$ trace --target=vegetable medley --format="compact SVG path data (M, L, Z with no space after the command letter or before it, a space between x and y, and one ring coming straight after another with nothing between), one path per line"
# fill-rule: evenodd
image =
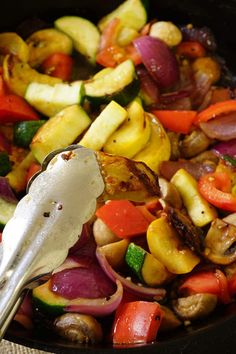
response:
M71 248L65 262L31 292L26 297L15 319L28 329L44 327L71 341L86 343L110 342L115 345L153 342L158 338L158 332L169 331L209 315L217 308L234 301L236 293L236 111L235 90L224 62L216 53L216 43L212 32L206 27L198 28L191 24L178 26L171 22L154 19L148 22L146 9L141 0L128 0L100 20L97 26L86 19L76 16L65 16L57 19L50 28L40 28L25 38L14 32L0 33L0 221L2 230L13 214L18 200L24 195L27 183L34 174L41 169L41 164L49 152L75 143L95 150L102 162L105 172L105 185L109 198L98 200L96 215L85 225L77 243ZM85 58L92 74L85 80L79 79L78 56Z

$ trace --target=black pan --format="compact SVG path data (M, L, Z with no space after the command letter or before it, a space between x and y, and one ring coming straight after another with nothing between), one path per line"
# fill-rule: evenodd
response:
M13 324L8 331L5 338L16 343L43 350L63 354L83 354L92 353L96 354L131 353L137 354L141 353L170 354L231 354L236 353L236 303L220 309L211 317L201 322L167 335L159 336L159 342L143 346L115 348L107 345L91 346L78 345L66 342L48 332L29 332ZM158 19L171 20L178 24L185 24L191 22L199 26L206 25L212 29L216 36L219 48L218 53L225 58L227 63L232 71L236 72L236 38L235 34L236 18L236 0L163 0L150 0L150 14ZM100 17L109 12L122 1L116 0L13 0L2 2L0 14L0 30L13 30L25 20L34 18L33 24L36 18L44 21L39 21L39 25L50 21L64 14L76 14L87 18L96 22ZM30 30L28 20L25 26L17 27L21 31Z

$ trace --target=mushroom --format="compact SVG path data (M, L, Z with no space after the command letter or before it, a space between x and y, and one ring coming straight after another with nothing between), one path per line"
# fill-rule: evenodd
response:
M93 225L93 234L97 245L99 246L103 246L120 240L108 227L99 217L98 219L96 219Z
M160 327L160 331L169 331L178 327L182 324L182 323L178 317L176 315L169 307L161 305L161 309L163 314L163 316Z
M202 130L193 130L190 134L185 136L181 143L181 155L186 158L190 158L195 156L206 150L209 146L211 142L211 141Z
M204 241L204 255L207 259L216 264L227 265L236 261L236 225L229 224L224 221L220 219L216 218L216 219L212 221L210 229L209 229Z
M182 298L178 298L177 300L173 300L172 304L175 312L182 320L194 320L205 317L206 316L210 314L215 308L217 304L217 296L212 294L204 293L201 293L197 294Z
M93 317L89 315L80 314L76 313L67 313L55 319L54 324L54 328L57 334L58 334L62 337L74 342L83 343L91 343L93 344L101 342L103 335L101 326L99 322Z
M161 195L164 200L171 205L176 208L178 208L180 209L182 205L182 200L178 191L176 187L172 183L167 181L166 179L159 177L159 183Z

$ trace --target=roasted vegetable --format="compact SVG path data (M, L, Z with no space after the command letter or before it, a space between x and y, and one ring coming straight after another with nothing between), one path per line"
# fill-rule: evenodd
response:
M197 294L182 298L178 298L178 299L173 301L173 308L176 313L181 319L186 320L194 320L208 316L215 308L217 304L217 296L212 294L208 294L204 293L205 294Z
M27 62L29 57L29 49L27 45L24 41L17 33L11 32L0 33L0 54L4 55L9 54L11 54L15 56L20 60L23 62Z
M111 267L115 269L120 269L125 263L125 255L129 244L129 240L128 239L124 239L118 241L107 244L99 248L100 252L104 255Z
M147 233L147 240L150 251L171 273L178 274L182 274L190 272L201 260L182 242L174 228L169 224L167 217L164 215L159 218L153 221L149 226Z
M197 182L187 171L183 169L179 169L172 178L171 181L176 187L180 194L183 200L183 203L187 210L190 217L195 225L200 227L206 225L216 218L217 215L215 210L201 195L198 190Z
M138 162L122 157L115 156L103 153L104 152L95 152L100 165L101 171L105 184L105 189L101 198L102 200L113 199L126 199L136 201L144 201L149 198L160 194L158 179L154 172L142 162Z
M29 49L29 64L33 67L37 67L47 58L52 54L56 53L60 53L71 54L73 47L72 40L65 34L53 28L43 29L35 32L25 41L28 45Z
M16 94L24 97L27 88L30 83L33 82L41 83L50 85L54 85L61 82L60 78L55 78L47 75L41 74L35 70L27 63L18 60L15 56L7 55L3 62L3 74L4 80L11 91Z
M127 249L126 255L125 256L125 260L127 264L136 276L143 282L149 286L154 287L160 286L170 280L171 275L161 262L158 261L153 255L146 251L141 247L134 243L130 243Z
M76 138L90 125L91 121L87 114L80 106L76 105L72 105L59 112L58 114L51 118L38 130L33 139L30 146L32 152L36 159L41 163L48 153L56 149L63 148L73 143Z
M149 139L151 132L151 126L150 121L147 115L144 111L141 104L140 100L136 99L129 105L127 109L128 115L125 121L109 138L106 142L103 148L105 152L129 158L131 158L144 148Z
M93 226L93 233L95 241L98 246L102 246L113 243L113 242L120 241L120 237L119 239L108 227L100 218L97 218L94 223Z
M149 113L148 115L150 119L151 127L151 135L149 140L144 148L132 158L136 161L141 161L151 168L154 172L158 173L159 169L159 166L161 162L169 159L171 152L171 148L169 139L164 129L159 121L151 115Z
M54 324L54 329L57 334L66 339L73 342L82 343L91 343L93 344L101 342L103 336L101 324L93 317L89 315L86 315L74 313L67 313L55 319Z
M95 64L95 59L99 46L100 38L100 34L96 26L90 21L81 17L75 16L65 16L57 19L54 23L56 28L63 32L67 35L72 39L74 48L88 59L90 63Z
M84 96L84 86L82 81L75 81L72 83L60 83L53 85L43 84L45 83L32 82L28 85L25 94L25 98L33 107L46 116L51 117L55 115L63 109L69 106L82 103Z
M211 226L204 240L204 245L205 249L204 252L204 256L212 262L218 264L227 265L231 263L236 261L236 249L235 245L236 241L236 226L227 223L217 218L211 223Z
M101 150L110 136L114 133L121 123L125 120L127 115L127 111L117 103L115 101L111 101L105 108L91 125L80 141L79 144L86 147L96 150Z

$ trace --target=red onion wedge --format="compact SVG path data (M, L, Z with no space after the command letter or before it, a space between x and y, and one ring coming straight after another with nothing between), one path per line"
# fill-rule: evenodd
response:
M152 104L156 104L159 100L159 90L156 82L149 73L144 66L140 66L136 68L136 71L140 82L140 86L141 90L146 97L147 95L148 101Z
M115 289L115 285L104 272L98 263L93 263L87 267L83 266L79 266L75 268L69 269L65 269L57 273L54 273L51 278L51 291L67 299L71 300L79 298L85 298L90 299L101 298L105 297L110 296L114 293Z
M141 56L142 61L148 71L153 78L161 88L166 88L174 85L178 81L179 77L179 69L178 64L176 58L174 54L170 49L163 41L153 37L147 35L139 37L133 41L135 47Z
M116 310L120 303L122 299L123 293L123 288L121 283L118 279L116 282L117 288L116 292L112 295L104 298L90 299L82 298L74 300L70 300L70 305L69 305L64 308L65 312L77 312L85 314L89 314L93 316L102 317L103 317L110 314Z
M234 139L236 139L236 112L232 112L224 116L220 116L216 118L209 120L210 121L200 123L201 128L208 137L222 141L228 141Z
M236 139L232 139L232 140L226 142L222 142L214 146L213 151L216 155L221 156L227 155L232 157L236 157Z
M0 198L1 198L11 203L17 203L18 201L11 188L8 182L7 178L3 177L0 177Z
M96 251L96 255L100 265L109 278L113 281L120 281L122 284L125 290L134 294L144 299L157 300L157 301L161 300L165 297L166 293L166 290L162 288L151 288L143 286L140 286L134 283L129 279L122 276L115 271L110 265L102 252L99 247L98 247Z

